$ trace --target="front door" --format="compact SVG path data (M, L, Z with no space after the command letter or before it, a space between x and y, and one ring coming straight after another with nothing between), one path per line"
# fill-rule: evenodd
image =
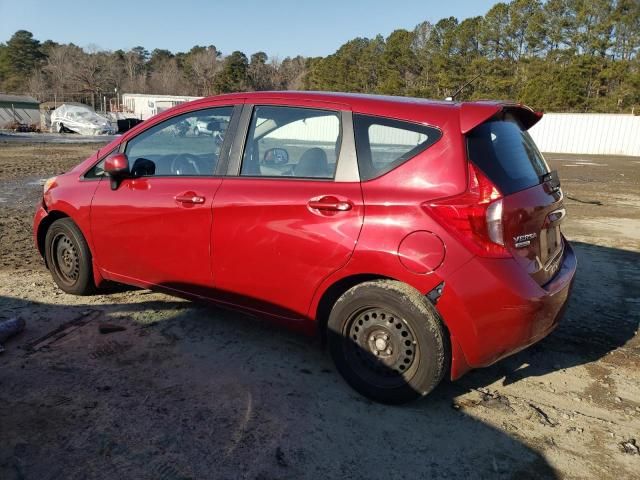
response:
M212 274L210 264L210 246L212 219L212 201L221 183L221 178L214 175L219 159L224 133L231 119L232 107L219 107L195 111L170 118L145 130L127 142L125 152L129 160L131 178L125 178L114 191L108 178L104 177L96 191L91 206L91 225L96 261L106 278L142 285L158 285L182 291L204 293L212 287ZM205 122L212 127L212 135L201 135L196 130L197 122Z
M337 165L342 143L342 116L340 112L318 108L302 108L264 105L254 107L238 174L224 179L214 201L213 249L214 255L213 270L218 298L229 303L241 305L286 318L299 319L306 315L315 290L323 279L347 263L354 249L363 221L363 203L359 181L336 178Z

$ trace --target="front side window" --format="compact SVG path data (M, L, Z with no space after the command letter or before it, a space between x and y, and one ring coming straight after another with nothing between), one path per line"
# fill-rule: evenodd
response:
M441 137L441 133L438 129L419 124L381 117L362 115L354 115L354 125L357 155L361 179L365 181L378 177L392 170L426 149L434 143Z
M101 156L101 160L97 163L83 175L85 179L98 179L105 176L104 167L105 160L119 151L119 145L106 154Z
M334 178L340 146L340 117L339 112L314 109L276 106L257 106L254 110L242 163L241 175L246 176L313 178L330 179Z
M222 107L191 112L171 118L152 127L130 140L127 144L125 152L128 156L130 169L133 176L199 176L214 175L224 137L232 115L232 107Z

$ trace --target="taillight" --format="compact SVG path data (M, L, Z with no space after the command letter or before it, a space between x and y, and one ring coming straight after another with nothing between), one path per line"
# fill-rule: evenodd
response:
M435 220L439 221L446 229L460 239L473 253L485 257L504 258L512 256L504 245L502 211L502 195L493 183L471 163L469 163L469 178L467 190L462 194L429 202L423 205L433 214Z

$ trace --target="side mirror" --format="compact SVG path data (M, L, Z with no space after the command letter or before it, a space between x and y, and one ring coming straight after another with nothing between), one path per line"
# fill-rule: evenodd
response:
M129 167L127 155L121 152L105 158L104 169L105 173L111 178L111 190L117 190L121 180L129 175Z
M287 150L282 148L272 148L265 151L263 158L263 164L268 165L285 165L289 163L289 155Z
M104 171L112 177L117 176L122 176L129 173L128 157L123 153L117 153L105 159L104 167Z

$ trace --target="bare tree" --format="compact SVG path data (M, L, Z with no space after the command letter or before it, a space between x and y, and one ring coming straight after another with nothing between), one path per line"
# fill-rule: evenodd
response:
M295 90L301 90L304 86L304 78L307 72L305 58L301 56L297 56L293 58L287 57L281 62L278 69L279 80L278 89Z
M126 81L122 83L124 88L132 92L139 93L145 93L147 89L147 76L145 68L146 55L149 54L141 47L137 47L125 53L123 60L126 77Z
M267 63L268 57L266 53L262 52L258 52L251 55L251 59L247 71L249 83L254 90L272 90L278 79L276 73L273 63Z
M181 94L184 90L184 79L175 58L169 58L171 59L162 60L152 73L151 75L150 84L152 91L159 94Z
M77 86L77 92L86 93L90 95L92 105L95 109L96 97L100 92L106 88L105 79L102 75L104 53L92 52L87 53L81 50L74 53L73 58L73 67L72 77Z
M50 49L46 65L42 68L49 78L53 92L62 98L71 85L71 79L74 67L73 60L74 54L80 49L74 45L61 45L55 46Z
M45 97L48 87L45 77L41 70L35 69L32 74L29 78L27 86L27 91L29 94L37 99L42 99Z
M200 48L188 54L186 62L190 75L197 89L198 94L206 96L213 94L213 84L216 77L222 68L219 58L220 54L215 47L211 46L206 48Z

